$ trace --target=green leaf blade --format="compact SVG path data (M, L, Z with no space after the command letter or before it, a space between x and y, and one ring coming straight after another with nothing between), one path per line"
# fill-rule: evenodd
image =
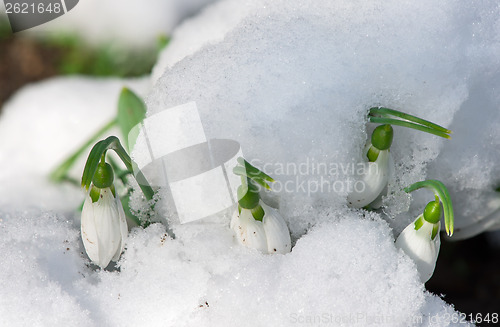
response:
M117 121L123 136L124 141L126 148L130 151L135 143L137 136L136 134L132 135L129 134L134 127L142 122L146 115L146 106L142 99L129 89L124 87L121 92L118 103L118 110Z

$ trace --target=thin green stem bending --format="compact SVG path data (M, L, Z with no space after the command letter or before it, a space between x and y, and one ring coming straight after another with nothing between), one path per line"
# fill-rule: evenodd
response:
M448 236L452 236L454 228L454 217L452 201L448 191L444 184L442 182L435 180L427 180L415 183L404 189L408 193L412 192L416 190L424 187L432 190L436 196L438 196L443 206L444 215L446 232Z
M118 138L114 136L111 136L95 144L90 153L87 160L82 177L81 186L87 189L89 188L101 157L107 150L114 150L130 172L139 171L138 169L134 169L134 164L129 156L121 144ZM154 192L152 188L148 185L146 185L146 181L142 173L140 171L136 176L142 180L138 184L147 199L150 200L153 198Z
M395 110L387 108L381 107L374 107L370 109L369 118L370 122L384 124L388 124L401 126L410 128L418 130L442 137L447 139L451 138L449 134L453 132L441 126L431 122L418 117Z

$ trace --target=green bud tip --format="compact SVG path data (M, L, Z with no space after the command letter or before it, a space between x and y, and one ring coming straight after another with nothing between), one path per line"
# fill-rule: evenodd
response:
M414 225L414 229L417 230L418 230L423 226L424 222L423 218L421 216L415 221Z
M426 221L433 224L437 224L440 220L441 216L441 208L439 200L439 199L436 195L436 201L432 201L427 204L424 210L423 216Z
M373 132L371 138L371 142L373 146L379 150L386 150L390 148L392 144L393 138L393 130L392 126L388 124L384 124L377 127Z
M89 194L92 200L92 203L94 203L98 201L100 196L100 189L92 185L90 189Z
M239 206L242 208L249 209L253 209L259 205L260 195L259 197L258 188L252 182L248 182L248 187L244 187L244 185L240 185L237 190L238 202Z
M96 171L93 177L92 182L97 188L105 188L110 187L113 185L114 175L112 167L108 163L102 162L98 164L98 166Z
M255 208L251 209L252 216L253 216L255 220L262 221L265 214L265 212L261 205L257 205Z
M434 240L438 234L439 232L439 225L434 223L433 228L431 235L431 240Z

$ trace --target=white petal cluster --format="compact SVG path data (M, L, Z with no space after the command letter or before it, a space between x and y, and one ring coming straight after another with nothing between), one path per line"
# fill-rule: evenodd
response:
M381 150L375 162L365 162L363 167L356 170L359 174L356 178L352 192L348 194L347 199L349 206L355 208L363 208L378 199L386 187L394 166L393 160L389 150ZM371 144L364 150L364 155L365 159Z
M429 223L420 215L415 221L407 226L398 237L395 243L396 247L403 250L415 263L422 283L427 282L433 274L440 247L440 236L438 232L433 241L432 238L432 232L435 224ZM423 224L417 231L415 228L415 222L422 217ZM440 221L437 225L440 230Z
M284 254L291 251L291 241L289 231L285 222L279 213L274 209L260 202L265 212L264 218L260 221L254 219L250 210L242 208L240 215L236 209L231 221L231 228L236 232L236 237L241 244L250 248L254 248L264 253L279 253Z
M93 203L88 193L82 210L81 223L81 232L84 246L87 253L92 262L104 269L111 260L116 261L118 260L123 250L128 231L124 210L118 196L115 198L110 188L105 188L100 190L99 200Z

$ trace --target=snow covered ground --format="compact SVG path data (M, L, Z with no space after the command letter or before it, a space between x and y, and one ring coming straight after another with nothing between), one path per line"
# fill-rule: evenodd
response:
M497 2L449 1L243 1L227 0L215 4L177 28L151 77L133 81L80 78L58 78L25 87L5 105L0 121L0 184L0 252L4 258L1 268L0 325L12 326L236 326L409 326L437 326L460 325L461 316L438 296L427 292L420 282L413 262L394 246L394 239L432 197L422 190L410 197L400 190L414 182L430 178L441 179L448 187L455 205L456 227L464 227L494 211L500 159L499 127L500 47L500 7ZM162 223L132 230L117 269L95 270L84 253L80 235L78 206L84 198L81 189L51 184L44 179L51 169L113 115L120 89L126 85L147 98L149 118L175 106L195 101L207 137L237 140L246 158L262 167L281 184L293 187L274 196L292 233L294 248L287 255L265 255L237 245L229 228L229 216L221 216L222 224L202 220L186 224L176 223L165 200L156 207L159 220L169 221L177 238L170 240ZM350 209L346 205L347 187L321 191L316 187L324 179L347 185L355 176L349 168L361 160L363 147L373 127L366 120L368 107L383 105L434 121L455 131L450 141L397 126L391 151L397 168L381 213ZM322 164L330 168L325 174L314 170ZM71 173L77 177L83 162Z

